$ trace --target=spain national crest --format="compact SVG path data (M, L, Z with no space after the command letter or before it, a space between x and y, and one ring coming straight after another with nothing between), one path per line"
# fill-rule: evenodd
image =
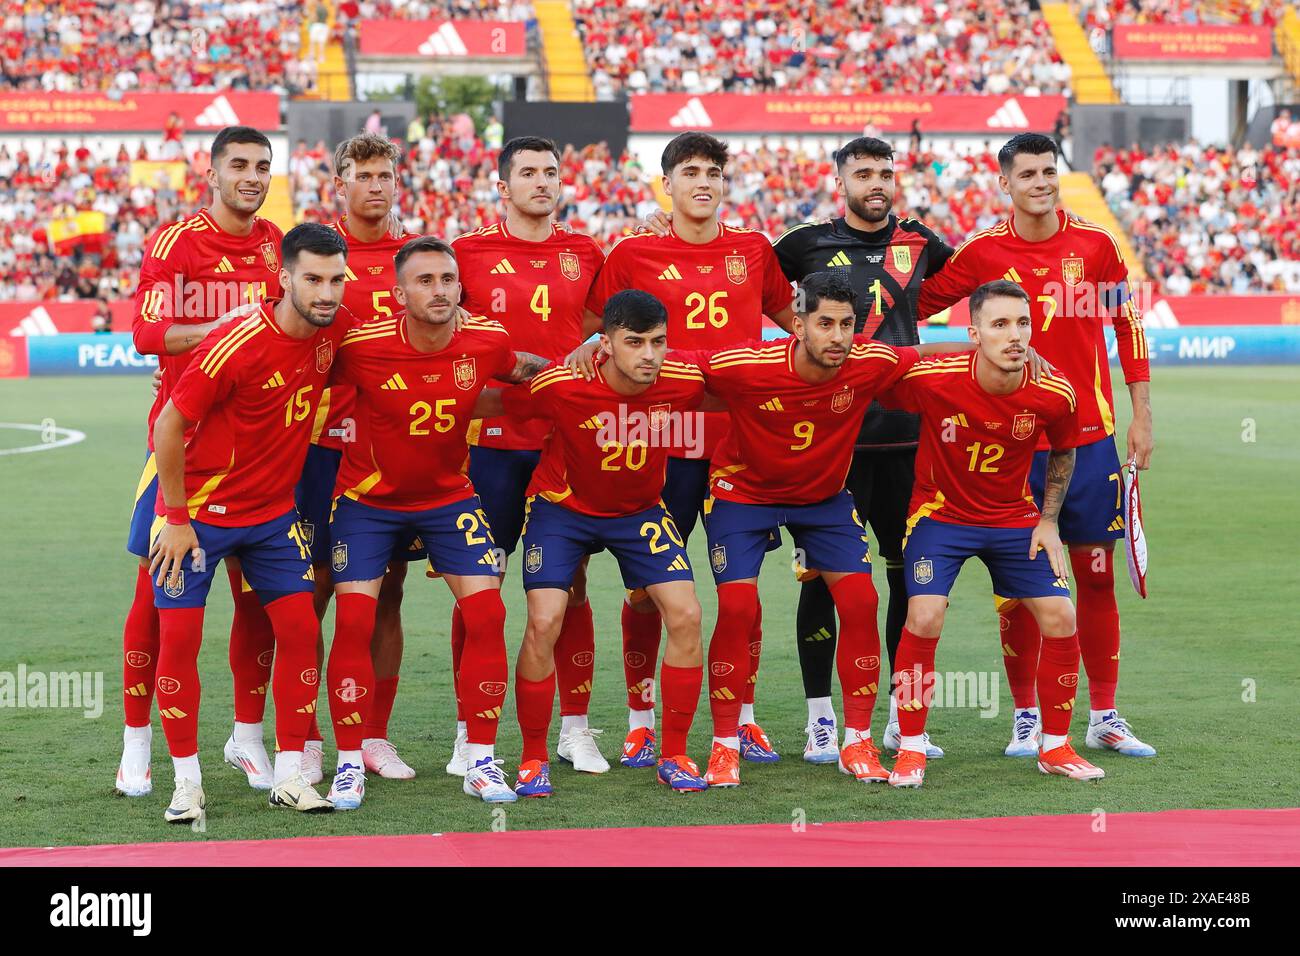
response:
M185 587L184 582L184 569L178 569L174 575L174 579L170 575L164 578L164 592L167 597L175 599L181 596L184 592Z
M313 545L314 535L315 528L314 523L300 520L299 523L300 532L304 545L309 548Z
M536 545L527 549L525 559L525 566L528 573L536 573L541 569L543 557L542 547Z
M472 357L455 360L452 367L456 387L462 390L469 390L476 384L476 360Z
M747 278L747 269L746 260L743 255L727 255L725 259L726 274L728 279L733 283L739 285L743 284Z
M1061 261L1062 279L1067 286L1075 286L1084 280L1084 260L1080 257L1064 258Z
M656 432L662 431L668 425L671 408L671 404L667 403L651 405L648 410L648 416L650 428Z
M854 390L851 388L847 388L833 394L830 406L833 413L842 413L848 410L852 406L854 398Z
M727 559L726 550L724 545L717 545L712 548L710 553L712 569L716 573L720 573L726 570L727 564Z
M924 585L930 583L933 579L933 566L932 561L928 559L923 559L914 563L913 568L913 574L915 582L920 585Z
M567 279L574 281L578 280L581 274L579 257L575 254L566 252L561 252L558 257L562 275Z
M1025 440L1031 437L1034 433L1036 421L1035 413L1027 413L1025 414L1018 414L1014 416L1011 429L1012 437L1018 440Z
M274 243L269 242L261 244L260 249L265 264L268 270L274 272L278 272L280 263L278 257L278 252Z
M913 263L910 246L890 246L894 266L897 271L907 275L912 271Z
M318 345L316 351L316 368L318 372L323 374L329 370L332 364L333 356L333 342L327 341Z
M346 543L340 543L333 546L332 551L332 566L334 571L340 572L346 569L348 562L348 547Z

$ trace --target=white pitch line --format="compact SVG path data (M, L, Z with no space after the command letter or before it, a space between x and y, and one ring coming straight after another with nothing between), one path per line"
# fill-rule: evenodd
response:
M13 448L0 449L0 455L8 455L43 451L75 444L83 441L86 437L85 433L74 429L70 429L53 426L48 426L54 433L62 433L62 436L55 441ZM0 422L0 428L7 428L25 431L46 432L47 426L36 424Z

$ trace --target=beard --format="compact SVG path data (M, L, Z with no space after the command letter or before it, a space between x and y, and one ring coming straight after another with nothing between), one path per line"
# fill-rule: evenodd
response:
M884 221L891 212L892 204L886 203L881 209L874 209L867 204L867 198L846 197L846 205L853 213L865 221L874 223Z
M334 320L340 303L333 303L333 308L327 317L322 317L313 310L311 302L302 300L291 291L290 296L291 303L302 318L310 324L318 328L324 328L330 326Z

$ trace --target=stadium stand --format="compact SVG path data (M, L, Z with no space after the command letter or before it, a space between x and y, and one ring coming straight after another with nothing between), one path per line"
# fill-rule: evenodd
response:
M1071 5L1089 29L1108 27L1121 24L1230 24L1275 26L1281 21L1284 11L1292 5L1288 0L1072 0Z
M1190 142L1151 150L1102 148L1093 159L1093 174L1112 209L1128 231L1150 275L1167 294L1177 295L1211 293L1300 293L1300 141L1289 148L1284 138L1281 144L1259 149L1246 145L1236 150Z
M598 98L607 99L620 92L740 92L783 91L793 93L1061 93L1069 90L1070 69L1057 54L1046 22L1026 0L919 0L901 5L874 0L848 0L835 4L806 0L748 3L743 0L660 2L648 0L575 0L573 5Z

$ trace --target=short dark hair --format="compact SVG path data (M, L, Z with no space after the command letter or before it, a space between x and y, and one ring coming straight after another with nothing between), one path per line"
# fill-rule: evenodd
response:
M1052 137L1039 133L1021 133L1013 137L1002 146L998 153L998 162L1003 175L1009 175L1014 163L1015 157L1022 154L1031 155L1040 155L1050 153L1055 158L1059 156L1059 147Z
M847 303L856 311L856 295L845 272L839 270L813 272L803 279L799 286L801 295L796 297L796 303L801 303L797 310L802 315L806 316L812 314L824 300Z
M725 170L729 157L729 148L727 143L707 133L692 131L682 133L675 137L666 145L661 158L661 167L664 175L670 175L677 166L693 157L707 160Z
M283 237L280 248L283 266L287 269L292 268L301 252L309 252L317 255L326 256L340 254L347 258L348 248L346 241L339 232L319 223L305 222L294 227Z
M666 307L655 296L643 290L630 289L615 294L607 300L603 312L603 327L606 334L610 334L619 327L633 333L644 333L661 325L666 325L668 318Z
M399 279L406 261L413 255L423 252L436 252L444 254L456 261L455 253L451 245L442 239L432 236L422 236L411 240L402 246L395 257L395 269Z
M894 161L894 151L891 145L885 141L874 137L861 136L852 140L836 151L834 158L836 163L837 170L841 170L849 160L865 156L878 159Z
M555 142L547 138L535 136L521 136L512 138L506 142L502 148L498 158L498 177L503 180L508 180L511 173L512 163L516 154L522 151L529 151L550 152L556 157L557 165L561 158L559 150Z
M977 316L981 314L986 301L991 298L997 298L1001 297L1018 299L1028 304L1030 300L1028 295L1020 285L1010 280L1000 279L980 285L969 297L969 312L972 323L977 322Z
M270 141L266 135L257 130L247 126L229 126L220 130L214 138L211 149L211 164L216 165L227 147L234 144L255 144L263 146L271 153L272 147Z

